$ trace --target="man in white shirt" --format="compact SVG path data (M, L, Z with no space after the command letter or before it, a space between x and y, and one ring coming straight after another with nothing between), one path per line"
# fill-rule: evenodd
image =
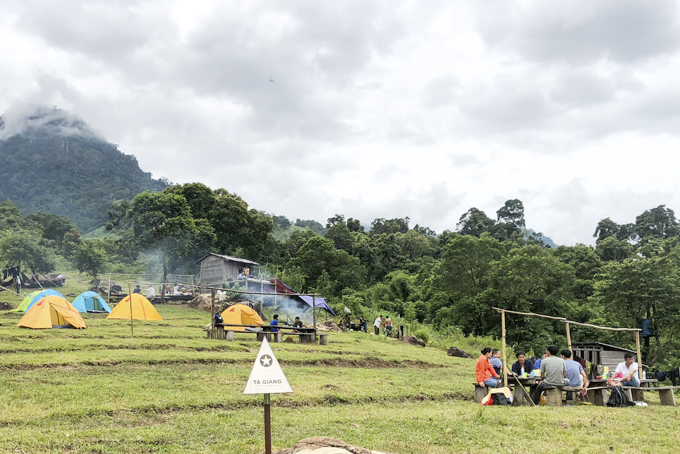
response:
M381 315L377 317L374 323L374 330L376 335L379 335L380 333L380 328L382 324L382 315Z
M154 290L153 286L149 285L148 289L147 290L149 299L155 297L155 288Z
M631 353L626 353L624 356L624 361L618 365L612 377L608 378L607 382L609 386L625 386L640 387L640 382L637 375L638 371L638 365L635 361L635 356Z

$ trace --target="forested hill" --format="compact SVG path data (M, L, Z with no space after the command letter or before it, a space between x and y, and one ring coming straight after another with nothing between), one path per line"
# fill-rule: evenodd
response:
M113 201L123 199L128 200L144 190L160 191L169 185L166 181L153 179L151 174L141 170L135 157L123 153L96 133L83 121L59 109L39 109L24 117L6 116L0 117L0 201L11 200L26 214L41 212L57 214L68 217L83 231L89 231L102 225L107 219L107 212Z

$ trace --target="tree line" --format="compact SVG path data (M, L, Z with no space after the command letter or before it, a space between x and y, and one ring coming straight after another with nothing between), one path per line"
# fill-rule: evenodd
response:
M644 339L643 355L645 363L671 367L680 350L676 331L680 315L680 245L680 227L673 211L663 205L643 212L631 224L618 224L606 217L594 227L595 246L581 244L552 247L526 227L523 202L511 198L491 217L475 207L462 214L454 229L437 233L428 227L410 224L410 218L376 219L366 229L360 220L337 214L323 224L312 220L292 220L250 208L242 198L223 189L212 190L201 183L172 186L160 192L144 192L127 201L115 202L108 212L107 238L83 240L67 218L44 215L22 216L6 202L0 206L0 263L11 264L13 259L3 246L14 237L29 237L45 254L46 262L22 259L25 266L47 270L54 256L65 256L78 270L95 275L114 270L150 272L198 273L194 262L210 251L259 261L268 275L275 275L299 292L316 292L324 295L335 309L349 308L355 316L387 313L409 321L429 324L442 331L460 329L466 334L500 336L500 316L491 307L563 317L575 321L615 327L641 327L643 320L650 320L652 335ZM549 343L566 343L563 323L543 319L508 316L508 340L518 348L539 352ZM624 346L635 345L630 334L581 328L572 330L573 341L598 341Z

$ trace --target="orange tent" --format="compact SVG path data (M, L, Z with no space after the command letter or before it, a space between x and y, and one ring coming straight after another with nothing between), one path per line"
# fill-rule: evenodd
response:
M131 318L130 313L131 307L132 305L132 318L138 320L155 320L162 321L162 318L150 302L142 294L134 293L129 295L119 302L106 318L109 319L124 319L128 320ZM132 298L132 304L130 304L130 298Z
M17 326L35 329L50 329L54 326L69 324L76 328L86 328L84 321L76 309L65 298L55 295L51 295L43 298L37 302L27 311L19 322Z
M264 325L263 321L254 309L242 304L236 304L224 310L221 314L225 324L248 325ZM228 327L228 331L246 331L246 329L242 327Z

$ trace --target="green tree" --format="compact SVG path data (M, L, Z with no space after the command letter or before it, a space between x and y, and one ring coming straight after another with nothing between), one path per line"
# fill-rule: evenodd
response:
M23 269L28 269L37 274L46 274L53 270L55 266L55 258L53 254L50 250L40 245L37 239L31 232L20 230L7 230L0 232L0 265L3 269L13 267L17 267L20 271Z
M97 240L88 240L81 243L75 250L71 256L71 262L81 274L84 273L91 275L96 280L105 270L108 264L107 253Z
M188 253L193 240L199 232L190 211L189 205L184 197L176 194L143 192L133 199L127 214L127 221L133 229L136 239L141 247L149 249L157 248L161 250L163 269L163 282L167 282L168 269L167 262L169 256L183 256Z
M42 234L43 239L51 241L55 244L58 251L61 249L64 235L71 230L77 228L69 219L64 216L44 213L40 213L27 216L28 220L35 223L38 227Z
M474 207L471 208L459 218L459 221L456 226L458 232L462 235L469 235L479 237L484 233L491 232L492 228L496 223L491 219L482 211Z
M444 249L439 270L441 287L446 291L461 295L472 296L486 289L491 276L492 264L501 259L505 250L499 241L487 235L480 238L467 235L455 237Z

